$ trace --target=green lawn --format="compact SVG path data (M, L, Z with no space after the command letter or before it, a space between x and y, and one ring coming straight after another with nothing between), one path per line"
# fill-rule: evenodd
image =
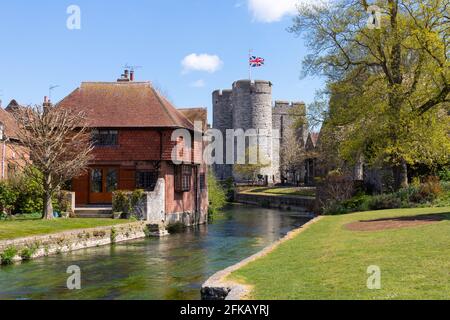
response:
M125 220L101 219L57 219L48 221L46 220L36 220L31 219L27 220L0 221L0 240L4 240L25 237L37 235L41 235L54 233L71 230L100 227L105 226L111 226L126 223L131 221Z
M284 243L268 255L244 267L231 275L233 279L254 286L251 298L256 299L450 299L450 207L444 208L420 208L365 212L339 216L329 216L311 226L293 239ZM421 214L442 214L445 220L432 224L408 228L366 232L346 230L343 226L351 222L389 217L423 215ZM367 268L372 265L381 267L381 290L367 290Z
M276 187L272 188L261 187L257 188L254 188L247 191L247 192L254 193L260 193L274 195L300 196L316 197L315 196L315 188L299 187Z

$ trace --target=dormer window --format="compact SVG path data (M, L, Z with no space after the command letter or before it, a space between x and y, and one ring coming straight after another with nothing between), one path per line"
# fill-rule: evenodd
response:
M93 142L95 146L114 146L118 145L118 131L116 130L93 130L92 132L92 136Z

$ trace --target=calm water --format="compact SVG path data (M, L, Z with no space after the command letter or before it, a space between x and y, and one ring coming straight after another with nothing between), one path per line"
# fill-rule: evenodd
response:
M0 267L0 299L185 299L200 299L200 285L214 273L238 262L274 242L291 230L309 221L295 213L237 205L233 205L225 210L211 225L191 229L184 233L160 239L144 239L111 246L88 249L60 255L43 258L14 266ZM76 265L81 268L82 290L70 291L66 288L67 266Z

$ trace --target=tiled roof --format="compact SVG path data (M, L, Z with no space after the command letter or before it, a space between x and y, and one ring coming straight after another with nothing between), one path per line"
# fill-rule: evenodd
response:
M192 123L179 111L152 87L149 82L83 82L79 88L78 88L57 104L58 107L75 109L84 112L88 119L88 125L91 127L107 128L134 127L138 128L149 127L165 127L193 129Z
M7 138L17 138L16 133L18 131L18 127L17 123L11 114L4 109L0 107L0 122L4 123L5 129L5 133Z
M198 121L202 122L203 126L203 131L207 131L207 121L208 123L207 116L207 109L205 108L184 108L180 109L177 109L193 124L197 121Z

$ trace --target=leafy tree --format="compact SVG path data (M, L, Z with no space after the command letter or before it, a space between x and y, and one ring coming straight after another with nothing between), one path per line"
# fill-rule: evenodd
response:
M223 187L219 183L216 178L214 174L210 171L208 174L207 179L208 188L209 206L208 210L209 214L213 215L217 213L220 209L224 207L226 203L226 193Z
M245 163L241 164L235 164L233 169L237 174L241 176L241 178L246 180L249 182L255 183L260 175L263 169L271 166L271 163L263 153L258 151L260 149L257 147L247 147L245 151Z
M325 4L321 3L310 7L302 6L291 30L297 34L304 34L311 52L304 60L304 73L325 76L328 82L329 110L325 113L326 125L342 137L338 152L346 160L357 160L362 153L367 161L386 163L393 168L397 188L408 185L407 166L419 163L435 164L445 162L450 152L450 143L447 135L449 126L448 114L450 99L450 66L449 62L450 26L450 0L338 0Z

